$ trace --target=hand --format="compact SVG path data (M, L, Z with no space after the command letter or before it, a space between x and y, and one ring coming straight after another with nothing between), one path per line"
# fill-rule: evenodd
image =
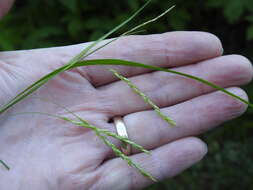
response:
M133 68L118 66L88 66L65 72L58 76L36 92L35 96L48 99L66 107L98 127L108 129L115 132L114 124L107 122L116 115L122 115L126 124L130 139L152 151L151 157L133 150L131 158L142 166L155 177L160 180L174 176L200 160L207 152L207 146L198 138L192 137L208 130L226 121L241 115L246 109L246 105L220 92L213 92L214 89L189 79L163 72L152 72L139 68ZM152 182L144 177L119 158L115 157L110 148L104 145L96 135L89 130L75 126L68 122L42 115L12 115L16 113L36 111L55 114L64 114L64 110L51 103L30 97L15 106L1 117L0 138L0 156L12 168L9 172L0 166L0 189L14 190L19 189L60 189L64 190L99 189L136 189L145 187ZM140 62L168 68L198 76L224 87L234 87L227 90L247 99L245 92L235 86L247 83L252 79L252 66L246 58L238 55L221 56L222 48L220 41L211 34L199 32L173 32L163 34L125 37L100 50L89 58L116 58ZM84 48L88 44L81 44L72 46L22 51L0 52L0 83L0 101L2 105L24 88L37 80L42 76L63 65L70 59ZM129 78L167 114L176 121L177 127L169 128L167 123L160 119L125 83L118 81L107 69L112 67ZM120 142L111 141L120 147ZM67 117L72 117L66 112Z

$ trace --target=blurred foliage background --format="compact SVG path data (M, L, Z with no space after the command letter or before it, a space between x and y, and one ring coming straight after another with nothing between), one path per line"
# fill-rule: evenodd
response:
M96 39L128 17L132 12L140 7L144 1L138 0L118 1L110 0L18 0L11 11L0 23L0 50L10 50L25 49L66 45L88 41ZM209 144L209 152L205 159L195 166L176 177L148 187L147 190L161 189L180 190L186 189L189 190L213 190L228 189L232 190L245 189L243 190L253 189L253 127L252 123L253 111L249 110L242 117L227 123L201 137ZM149 33L158 33L175 30L196 30L207 31L216 34L222 41L224 45L225 54L241 54L253 60L253 0L248 0L153 0L152 4L133 22L129 26L143 21L164 11L166 7L176 4L178 6L172 12L162 19L146 28ZM250 97L253 97L253 84L244 87L248 93ZM120 32L114 35L120 35Z

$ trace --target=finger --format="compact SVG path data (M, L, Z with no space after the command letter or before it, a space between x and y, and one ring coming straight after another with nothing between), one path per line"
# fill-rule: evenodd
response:
M0 18L1 18L8 12L12 5L14 1L15 0L1 0L0 3Z
M128 138L147 149L152 149L180 138L198 135L240 115L246 111L247 105L221 92L214 92L212 93L200 96L188 101L169 107L162 109L162 112L175 120L177 124L175 127L169 127L168 123L163 120L153 111L146 111L130 114L124 117L123 119L127 127ZM228 88L229 91L247 100L247 94L242 90L238 88ZM110 129L116 131L113 124ZM119 145L119 142L115 142Z
M207 152L207 148L205 144L200 140L196 138L190 137L192 138L187 138L176 141L153 150L151 155L147 155L143 153L138 154L131 156L132 160L140 165L153 176L160 181L166 178L174 176L178 174L184 170L197 162L202 159ZM142 176L136 169L132 168L119 158L115 158L106 162L100 167L98 172L101 177L96 185L93 189L115 189L119 190L134 189L140 189L145 187L154 182Z
M203 32L170 32L168 33L151 35L135 36L122 37L122 38L103 48L87 59L103 59L108 58L129 60L162 67L171 67L189 64L202 60L207 59L221 55L223 50L220 40L215 36L211 34ZM100 86L116 80L116 78L107 70L112 67L127 76L131 76L150 71L146 69L120 66L87 66L78 70L86 77L87 77L94 86ZM55 48L54 50L60 57L70 58L78 53L88 45L86 44L81 44L77 45L61 48Z
M164 107L177 104L208 92L214 91L215 89L197 81L174 74L162 72L153 72L129 78L136 86L156 103L159 107ZM214 83L222 87L228 87L241 85L247 83L252 80L253 72L253 68L249 60L244 57L236 55L230 55L216 58L198 63L193 65L184 66L174 69L174 70L193 75L204 79ZM133 92L124 81L119 81L99 88L99 93L104 95L107 103L109 109L108 116L112 117L116 115L124 115L148 109L151 107L143 101L140 96Z

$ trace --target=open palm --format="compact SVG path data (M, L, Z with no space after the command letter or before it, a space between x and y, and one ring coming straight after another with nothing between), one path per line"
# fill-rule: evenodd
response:
M53 102L62 105L98 127L107 129L115 132L114 124L109 122L114 116L122 115L126 124L130 139L152 151L151 156L133 150L131 158L142 166L155 177L160 180L173 176L200 160L207 152L206 145L197 138L193 137L241 114L246 110L246 105L220 92L215 92L209 87L192 80L172 74L160 72L152 72L144 69L119 66L88 66L71 70L63 73L49 82L30 97L18 104L1 116L0 139L0 156L11 168L10 172L0 167L0 189L60 189L64 190L101 189L136 189L145 187L152 182L144 177L119 158L115 157L110 149L90 130L76 126L68 122L44 115L36 114L17 115L13 113L32 112L41 112L70 117L74 117ZM252 66L246 58L238 55L221 56L222 50L220 41L211 34L199 32L172 32L163 34L125 37L113 43L89 57L89 59L114 58L135 61L173 69L200 77L215 83L242 97L247 99L245 92L235 86L241 85L252 80ZM23 89L37 80L44 75L63 65L88 44L81 44L71 46L24 51L0 52L0 100L1 106ZM107 69L113 68L128 77L168 115L176 121L177 127L169 128L167 123L158 117L150 107L124 83L116 79ZM110 139L115 145L120 146L120 142ZM49 100L45 102L35 96Z

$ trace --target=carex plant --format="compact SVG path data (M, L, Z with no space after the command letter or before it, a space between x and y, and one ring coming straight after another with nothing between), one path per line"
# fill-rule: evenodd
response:
M157 21L161 17L165 15L174 8L174 5L161 14L154 18L134 27L116 38L110 40L106 43L100 46L100 42L107 38L112 34L124 26L138 15L152 0L148 0L144 5L125 21L117 26L97 40L92 43L69 61L68 63L61 67L44 76L26 88L7 103L0 108L0 115L13 106L27 97L59 74L77 67L82 67L90 65L117 65L135 67L140 67L152 70L161 71L171 73L195 80L222 92L252 107L253 107L253 104L242 98L230 92L219 86L201 78L195 76L165 68L158 67L130 61L114 59L100 59L86 60L87 57L102 48L117 40L121 37L137 33L143 27L150 23ZM63 106L50 101L53 104L55 104L74 116L74 120L67 117L63 117L59 115L37 112L17 113L20 114L42 114L72 123L73 124L78 127L83 127L92 130L101 140L104 144L111 148L115 155L127 162L129 166L136 168L142 175L156 182L156 179L138 164L132 161L130 157L126 155L110 141L107 139L110 137L117 139L132 146L137 149L150 155L150 152L129 139L118 135L108 130L100 128L91 124L87 121ZM177 125L173 119L161 112L161 111L157 105L135 85L128 79L115 70L110 69L113 75L124 82L138 95L148 104L153 108L157 115L167 122L170 127ZM12 168L7 165L7 161L0 160L0 164L4 166L8 171ZM43 102L48 100L40 98Z

